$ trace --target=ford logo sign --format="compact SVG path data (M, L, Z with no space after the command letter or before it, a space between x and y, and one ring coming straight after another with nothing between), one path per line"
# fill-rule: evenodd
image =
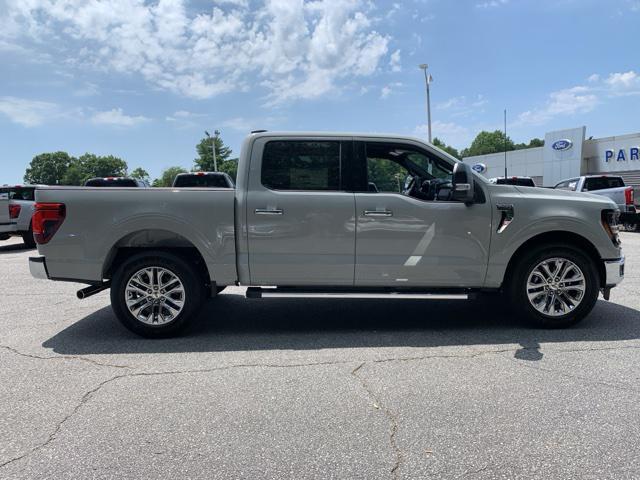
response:
M481 163L476 163L478 164L474 164L471 168L476 172L481 174L486 172L487 170L487 168L485 164Z
M557 151L565 151L571 148L573 144L572 140L566 139L562 139L557 141L552 144L552 148Z

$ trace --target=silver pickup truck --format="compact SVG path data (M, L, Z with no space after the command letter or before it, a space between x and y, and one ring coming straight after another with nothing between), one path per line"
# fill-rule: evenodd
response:
M610 200L599 196L558 190L491 184L465 164L429 144L403 136L347 134L257 132L245 138L239 160L236 189L162 188L147 189L50 187L38 189L33 230L40 256L30 258L30 270L36 278L82 282L90 285L77 293L82 298L110 287L113 312L128 329L148 337L175 335L195 315L204 300L230 284L248 286L247 297L383 297L389 299L465 299L486 291L504 292L518 312L538 326L563 327L576 323L591 311L601 291L607 299L610 289L624 278L624 262L617 230L618 207Z
M33 236L31 220L35 204L35 191L38 185L16 185L8 186L0 186L0 240L5 240L14 235L20 235L27 247L32 248L36 246Z

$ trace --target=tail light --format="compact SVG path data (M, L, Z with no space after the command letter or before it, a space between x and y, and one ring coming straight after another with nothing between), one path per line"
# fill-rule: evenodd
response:
M10 219L14 219L18 218L21 210L21 206L17 204L10 204L9 207L9 213Z
M627 206L635 204L634 203L634 192L633 187L630 187L625 190L625 203Z
M60 203L44 203L36 202L35 209L32 219L33 232L35 241L39 244L47 244L55 234L65 219L66 213L66 208L64 204Z
M602 225L604 229L608 235L614 245L619 246L621 243L619 236L619 223L620 212L617 210L603 210L601 215L601 219Z

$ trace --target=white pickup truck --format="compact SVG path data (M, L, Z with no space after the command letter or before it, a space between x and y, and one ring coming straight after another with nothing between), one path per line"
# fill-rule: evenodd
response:
M538 326L563 327L576 323L592 310L600 291L608 299L609 290L623 280L625 264L617 231L618 206L606 197L558 190L492 184L472 171L469 165L418 139L392 135L258 132L245 138L239 160L236 188L118 188L46 187L36 191L37 204L33 223L40 256L30 258L30 270L36 278L89 283L78 294L82 298L110 287L113 312L127 328L147 337L174 335L194 317L203 301L228 285L246 285L248 298L293 296L335 298L438 299L461 300L486 291L503 292L520 314Z
M565 190L591 193L609 198L617 204L621 213L620 222L624 225L625 230L634 231L637 229L638 221L638 215L634 202L634 188L631 186L626 186L621 176L600 175L577 177L560 182L553 188Z
M32 248L36 246L33 236L31 220L35 205L35 193L36 185L14 185L8 186L0 186L0 240L5 240L14 235L18 235L22 237L24 242L27 247Z

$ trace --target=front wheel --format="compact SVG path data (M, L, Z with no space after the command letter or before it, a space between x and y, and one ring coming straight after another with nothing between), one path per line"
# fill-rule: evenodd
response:
M520 259L509 281L510 296L515 310L522 312L527 320L536 326L546 328L562 328L571 326L579 322L594 308L599 292L599 278L594 261L577 249L563 246L545 245L535 249Z
M145 337L153 338L173 336L183 329L192 318L196 316L204 298L203 291L203 282L197 270L179 257L165 252L156 251L132 256L119 267L113 277L111 288L111 302L114 312L123 325L133 332Z

